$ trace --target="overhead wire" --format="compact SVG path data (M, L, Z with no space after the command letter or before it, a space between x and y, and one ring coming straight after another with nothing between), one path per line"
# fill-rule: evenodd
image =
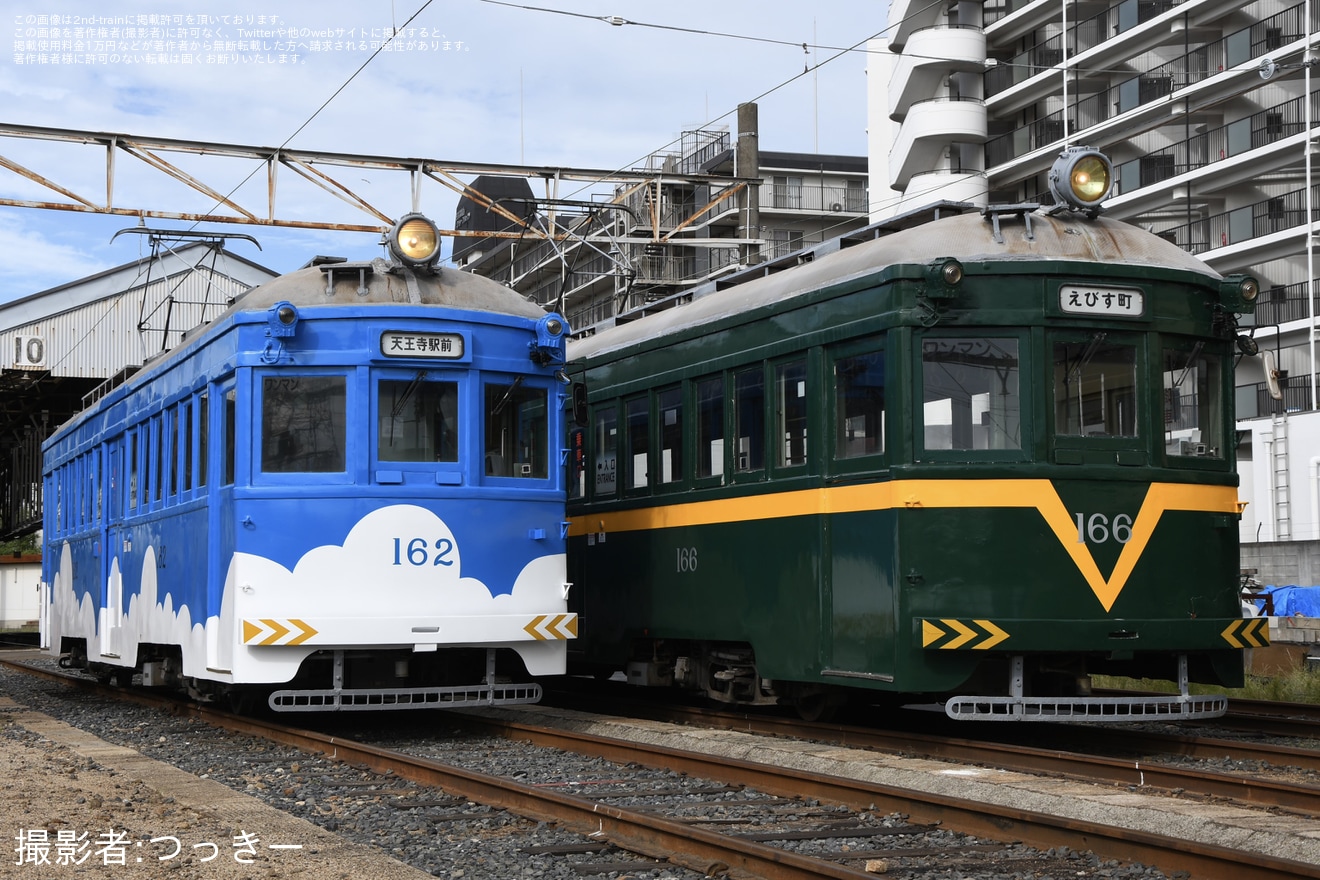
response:
M427 0L400 26L393 28L389 38L384 40L332 94L327 98L276 148L276 152L282 150L343 92L356 78L393 40L402 31L435 1ZM209 210L213 211L221 207L245 184L254 177L261 168L260 163L219 199ZM90 335L86 335L81 339L76 341L66 351L60 362L72 355L80 345L90 340ZM92 331L115 311L109 308L93 325ZM201 221L194 221L187 231L193 231L199 226ZM39 381L39 377L32 380L33 388ZM138 277L141 277L142 269L140 263ZM142 295L146 295L145 288Z

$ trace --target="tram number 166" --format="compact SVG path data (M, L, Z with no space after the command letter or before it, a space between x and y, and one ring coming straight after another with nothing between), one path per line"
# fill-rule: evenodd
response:
M685 573L696 572L698 565L698 557L697 548L693 547L678 547L676 550L676 570L680 573Z
M1132 538L1132 517L1126 514L1117 514L1111 521L1106 515L1098 513L1088 516L1083 513L1076 513L1078 543L1102 544L1112 539L1121 544L1127 543Z

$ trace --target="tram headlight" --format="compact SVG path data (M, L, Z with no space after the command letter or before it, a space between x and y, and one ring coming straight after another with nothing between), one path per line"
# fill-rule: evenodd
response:
M412 213L400 218L389 232L387 241L390 252L398 260L408 266L428 266L434 264L440 256L440 238L438 228L433 222L422 214Z
M552 313L538 320L536 327L536 343L530 343L532 360L539 365L560 364L566 360L566 340L569 330L568 324L562 316Z
M1253 313L1259 292L1259 281L1253 277L1242 275L1231 275L1224 278L1220 285L1220 303L1226 309L1233 312L1243 314Z
M267 321L269 335L273 337L287 338L294 336L300 316L296 307L288 301L279 301L269 308Z
M1109 158L1091 147L1078 146L1065 149L1055 161L1048 175L1049 188L1058 205L1094 216L1102 210L1100 203L1110 194L1113 183L1113 168Z
M926 272L926 296L936 299L953 297L964 278L965 273L963 266L956 258L938 258L927 265Z

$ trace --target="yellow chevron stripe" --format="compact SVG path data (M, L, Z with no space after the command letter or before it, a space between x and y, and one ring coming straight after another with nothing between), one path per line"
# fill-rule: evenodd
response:
M1133 524L1131 538L1123 547L1113 571L1107 579L1100 572L1087 544L1077 541L1076 525L1049 479L1020 480L906 480L788 492L669 505L572 517L569 532L572 537L598 532L623 532L802 516L884 510L899 508L1036 508L1105 609L1110 611L1143 553L1162 515L1169 510L1238 513L1236 488L1227 486L1152 483Z
M980 619L973 621L987 631L990 635L987 639L973 646L973 650L986 650L995 646L1009 638L1009 634L988 620Z
M977 637L978 633L974 630L959 621L955 619L942 619L941 622L947 624L958 632L959 636L948 643L941 646L941 650L955 650L961 647L968 642Z

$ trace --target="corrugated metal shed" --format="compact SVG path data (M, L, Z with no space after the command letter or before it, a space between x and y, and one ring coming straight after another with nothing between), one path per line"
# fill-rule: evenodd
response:
M0 306L0 369L44 373L54 378L109 378L178 342L183 332L220 314L235 296L276 276L274 272L224 250L214 253L207 244L193 244L167 252L155 260L147 258Z
M41 524L41 445L51 431L81 410L99 386L133 373L148 357L177 344L184 332L222 312L234 297L275 277L276 273L224 249L217 242L207 241L160 249L160 254L0 305L0 538L20 536L36 530Z

